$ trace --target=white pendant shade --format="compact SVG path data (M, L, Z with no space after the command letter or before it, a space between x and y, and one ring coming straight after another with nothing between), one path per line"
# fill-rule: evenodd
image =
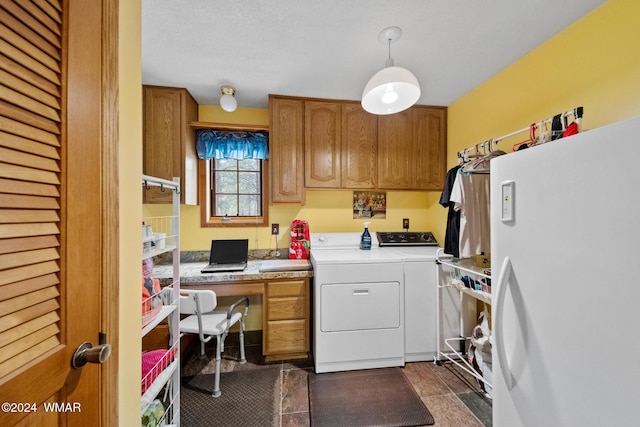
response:
M368 82L364 89L361 102L362 106L367 112L378 115L390 115L405 110L415 104L421 96L421 90L417 78L407 69L395 66L391 54L391 44L399 39L403 31L395 25L382 30L378 36L378 42L389 44L389 56L385 64L385 68L377 72Z
M404 68L395 66L391 66L383 69L376 73L369 81L364 90L361 103L363 108L370 113L378 115L384 115L393 114L404 110L410 107L416 103L420 97L421 93L420 86L416 77L408 70Z

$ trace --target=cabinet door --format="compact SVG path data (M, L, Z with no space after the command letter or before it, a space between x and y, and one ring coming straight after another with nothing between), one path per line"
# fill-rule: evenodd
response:
M393 114L378 117L378 166L379 180L378 187L384 189L409 189L411 185L414 166L412 148L413 148L412 139L413 134L412 130L411 109Z
M305 101L305 187L312 188L340 188L340 163L341 159L340 152L340 109L340 104L332 102L325 102Z
M376 116L365 111L359 103L345 103L342 107L342 180L341 184L343 188L366 189L376 188L377 180L377 163L378 150L377 139L378 133L377 125L379 120Z
M181 94L178 89L168 88L144 87L144 124L143 174L170 180L176 176L180 176L181 134ZM170 203L172 199L172 191L161 192L159 187L154 187L144 192L145 203Z
M270 144L271 194L273 203L304 203L304 162L303 158L304 128L304 101L300 100L270 96Z
M444 185L444 179L446 175L446 115L447 111L445 107L429 107L417 106L412 109L413 119L413 133L415 172L411 186L412 188L424 190L441 190Z
M292 320L274 321L268 321L269 338L266 343L264 354L268 356L282 354L280 355L305 353L309 351L309 342L308 338L309 332L309 324L307 319L290 319ZM277 360L277 358L272 358L272 360Z
M183 116L181 120L181 155L180 159L181 173L180 172L182 190L180 195L181 203L189 205L198 205L198 161L196 149L195 130L188 123L198 121L198 104L187 90L181 91L181 111Z
M143 174L170 180L174 177L181 177L181 187L180 202L188 204L197 205L197 160L195 146L195 133L188 123L192 121L197 121L198 115L198 106L196 102L186 89L180 88L145 86L143 90L144 113L143 126L144 137L143 152ZM161 191L159 187L153 187L148 191L144 191L144 203L172 203L172 191Z

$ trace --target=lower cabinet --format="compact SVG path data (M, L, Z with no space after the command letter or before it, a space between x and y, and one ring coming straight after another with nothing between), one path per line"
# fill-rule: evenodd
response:
M285 279L267 280L259 282L248 281L236 282L213 282L188 285L193 289L211 289L215 291L218 297L232 297L258 295L263 296L262 315L262 353L267 361L272 361L307 358L310 350L311 330L310 303L310 278ZM181 348L188 352L200 345L196 335L187 335L181 342ZM150 347L152 341L166 340L168 336L168 328L158 330L155 334L142 344Z
M263 312L264 319L263 326L263 353L268 361L301 358L306 358L310 349L310 289L309 279L295 279L297 280L269 281L266 284Z

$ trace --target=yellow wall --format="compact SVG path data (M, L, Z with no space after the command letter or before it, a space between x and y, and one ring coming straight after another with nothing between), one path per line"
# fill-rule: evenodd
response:
M640 3L636 0L610 0L599 8L457 100L449 106L448 117L448 164L455 165L457 151L488 139L509 133L578 106L584 106L583 130L590 129L640 115L640 56L638 52L640 41ZM527 134L522 134L517 137L499 143L498 148L510 151L513 143L526 139Z
M640 3L636 0L610 0L603 5L449 105L448 112L448 166L457 165L457 152L489 139L510 133L579 106L584 106L583 131L595 128L640 115L640 57L637 53L640 42ZM523 133L499 142L498 148L509 153L513 144L525 140L529 133ZM440 229L447 227L443 222Z
M140 43L131 42L141 39L141 0L130 0L119 4L119 193L119 244L120 248L119 267L119 339L117 344L119 369L118 378L118 421L120 427L128 427L136 425L140 420L141 337L140 332L140 284L141 264L140 254L141 240L131 236L139 236L142 217L140 202L142 198L140 180L142 172L142 102L141 79L141 54Z

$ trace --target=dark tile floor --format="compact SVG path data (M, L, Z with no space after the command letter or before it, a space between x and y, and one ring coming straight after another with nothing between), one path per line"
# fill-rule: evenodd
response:
M404 365L403 372L434 417L436 427L480 427L492 425L491 401L480 389L475 379L450 362L444 363L440 366L430 362L415 362ZM261 333L248 332L245 344L247 363L242 365L237 361L238 349L233 336L228 337L223 355L221 371L226 372L237 370L259 369L277 364L281 365L281 427L302 427L309 426L309 407L307 378L309 373L314 371L312 359L305 359L266 363L261 353ZM215 351L215 343L213 339L206 347L207 358L201 360L195 350L183 363L182 376L188 376L215 372L215 362L213 358Z

